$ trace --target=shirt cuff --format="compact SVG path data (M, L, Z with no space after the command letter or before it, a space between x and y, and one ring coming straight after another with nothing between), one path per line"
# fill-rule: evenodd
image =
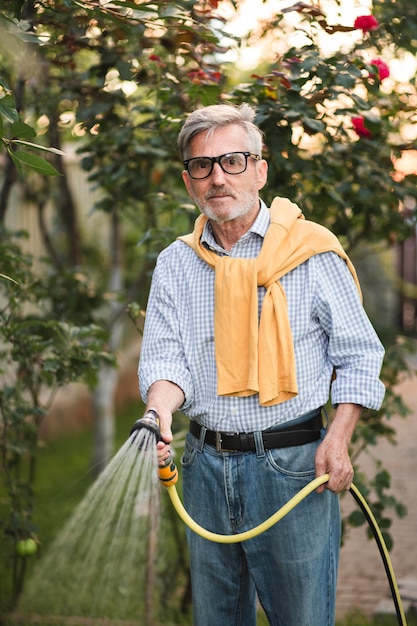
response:
M186 410L192 402L194 395L194 390L190 373L185 369L181 368L176 364L169 365L165 362L160 364L156 363L143 368L139 367L138 371L139 387L142 399L145 403L147 400L148 391L152 384L160 380L165 380L176 384L183 392L185 399L184 403L180 408L181 411Z
M331 398L333 406L343 403L351 403L359 405L372 410L380 410L385 394L385 387L381 380L373 378L365 379L362 377L356 380L350 377L348 379L338 374L332 385L331 392Z

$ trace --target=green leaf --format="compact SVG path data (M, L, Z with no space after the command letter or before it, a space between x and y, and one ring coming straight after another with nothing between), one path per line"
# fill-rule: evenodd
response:
M354 527L358 527L364 524L366 520L362 512L358 510L355 510L349 515L348 519L350 524Z
M64 156L65 156L65 152L62 151L56 148L50 147L45 147L41 145L26 141L22 141L22 140L17 139L12 142L14 144L24 145L23 146L42 151L48 152L59 155Z
M7 95L0 99L0 115L5 118L8 122L13 123L18 121L18 113L15 107L15 102L13 96Z
M23 169L22 166L21 162L17 159L13 150L11 150L8 146L7 151L9 155L16 167L19 173L20 174L21 174Z
M36 131L32 127L25 123L20 121L16 121L11 126L11 133L13 137L24 139L31 139L36 137Z
M325 131L325 125L320 120L309 118L303 118L302 122L304 127L307 132L314 133L319 133Z
M6 92L11 92L11 90L7 82L4 78L0 76L0 86L2 86Z
M296 110L290 109L292 110L288 110L285 114L285 118L289 121L291 121L291 122L299 119L300 117L300 112Z
M119 72L119 73L121 80L126 80L128 81L132 79L132 68L130 63L120 60L122 61L117 62L116 67Z
M24 152L23 150L18 150L10 153L14 162L18 162L26 165L35 171L41 174L53 176L54 175L59 175L59 172L47 161L41 157L28 152Z
M350 75L345 72L341 72L336 75L335 80L335 84L343 87L347 90L353 89L356 83L356 79Z
M375 483L376 487L379 492L390 487L390 475L386 470L382 470L376 475L375 479Z

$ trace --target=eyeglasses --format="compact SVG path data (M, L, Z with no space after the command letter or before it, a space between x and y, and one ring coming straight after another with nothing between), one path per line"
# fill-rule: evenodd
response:
M256 160L260 160L260 156L250 152L233 152L214 157L197 157L183 161L184 166L191 178L200 180L209 177L212 172L215 163L218 163L225 173L235 175L243 173L247 168L248 157L251 157Z

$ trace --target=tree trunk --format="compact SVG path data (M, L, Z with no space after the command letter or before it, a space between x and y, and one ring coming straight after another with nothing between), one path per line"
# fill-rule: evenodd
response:
M2 186L0 190L0 223L4 225L10 195L14 184L17 180L16 167L9 155L6 152L6 161L4 171L4 178ZM23 76L20 74L17 80L14 93L16 106L16 109L19 113L23 107L25 88L25 81Z
M93 392L92 402L93 412L93 448L91 466L91 470L94 476L98 476L104 469L111 458L113 452L115 428L114 407L114 395L117 384L118 372L116 368L107 365L103 365L100 370L98 383Z
M93 475L98 476L108 463L114 451L115 420L114 405L114 400L118 377L117 367L104 363L101 368L98 377L98 382L93 392L92 402L93 412L93 447L91 468ZM120 226L117 211L115 208L112 215L110 242L111 264L109 282L109 292L118 296L122 289L122 268ZM108 312L108 318L109 336L108 347L110 351L116 352L120 345L123 327L123 319L120 313L121 307L115 298L110 300Z
M54 165L61 174L58 178L57 183L59 192L56 201L56 208L65 233L65 240L68 246L67 252L68 258L68 264L71 268L80 266L82 261L81 244L81 234L78 221L77 210L74 199L65 170L63 158L61 154L54 154ZM56 111L50 113L50 120L49 135L51 143L55 148L62 149L61 142L61 135L59 131L58 124L59 117Z

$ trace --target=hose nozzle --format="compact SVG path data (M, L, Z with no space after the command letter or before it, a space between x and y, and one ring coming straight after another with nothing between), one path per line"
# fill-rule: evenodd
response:
M143 429L150 431L155 436L155 444L162 440L159 424L159 418L156 409L148 409L144 416L135 422L130 432L130 436L135 435L133 441L137 438L138 432ZM161 465L158 466L158 476L161 482L165 487L169 487L175 484L178 479L178 471L171 454L166 461ZM141 438L139 442L139 449L148 449L149 444L149 439Z
M144 415L143 417L136 421L132 427L130 432L130 436L136 433L135 440L137 435L140 430L145 429L149 431L154 435L155 439L155 444L159 442L161 439L159 424L159 420L157 412L153 409L149 409ZM138 447L142 448L146 444L144 443Z

